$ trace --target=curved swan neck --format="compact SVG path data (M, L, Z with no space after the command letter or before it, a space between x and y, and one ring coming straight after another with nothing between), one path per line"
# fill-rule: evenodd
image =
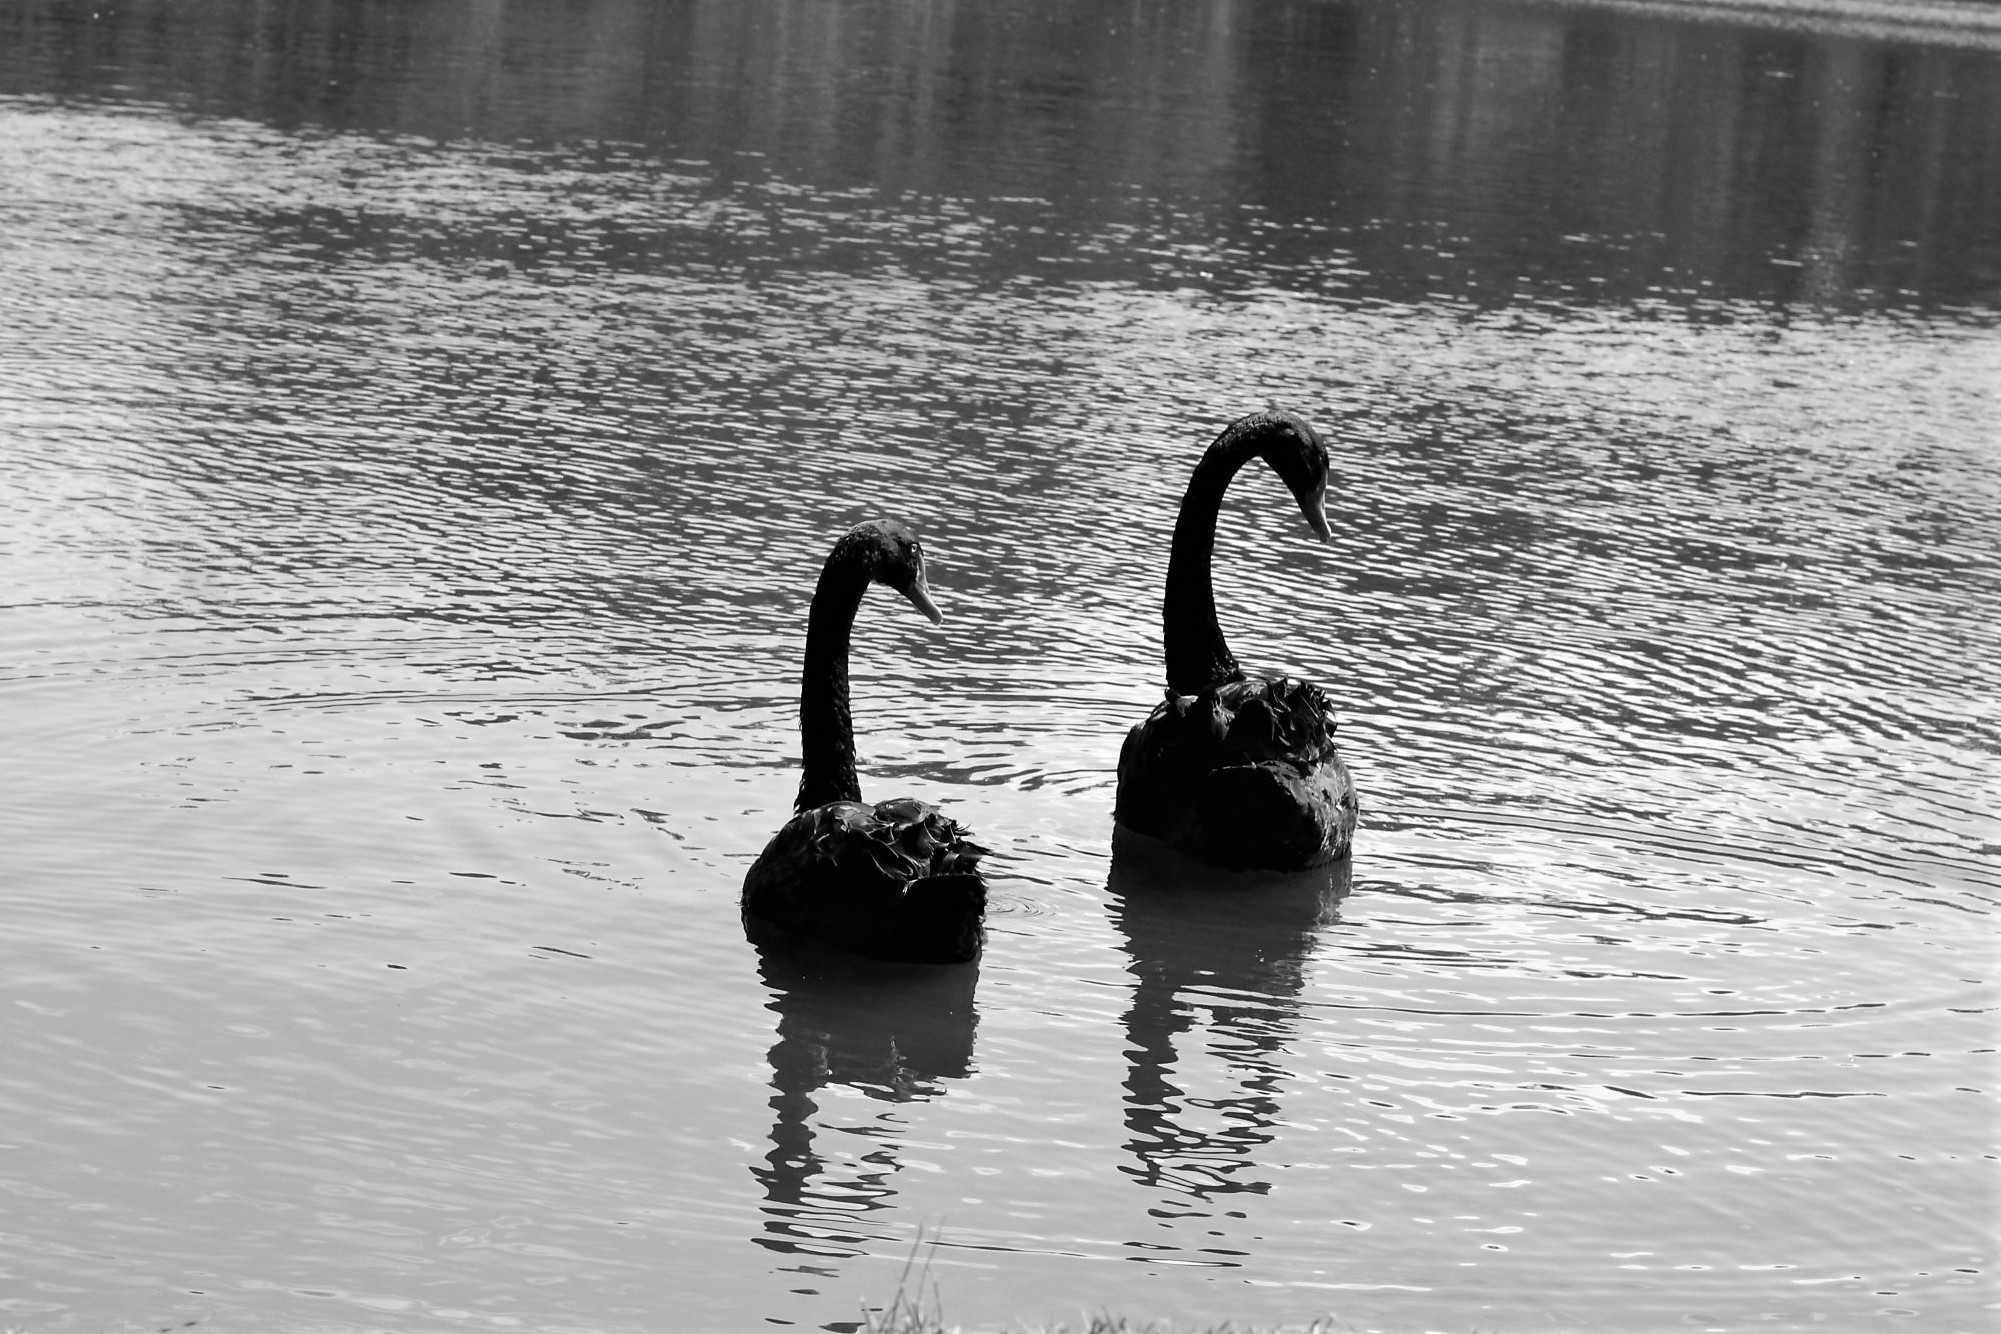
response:
M843 559L838 551L824 566L811 605L801 685L800 708L803 772L794 810L806 811L835 801L860 801L851 713L848 662L853 621L871 577L860 561Z
M1177 694L1195 694L1224 683L1243 679L1244 673L1230 651L1217 620L1211 574L1216 525L1225 491L1233 477L1246 462L1262 453L1260 432L1231 428L1211 445L1195 468L1181 506L1174 533L1163 605L1163 640L1168 689Z

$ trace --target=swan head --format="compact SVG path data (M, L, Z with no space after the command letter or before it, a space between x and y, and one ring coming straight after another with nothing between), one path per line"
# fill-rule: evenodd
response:
M1330 473L1329 455L1324 443L1302 416L1276 407L1251 420L1259 438L1259 453L1287 485L1310 527L1323 542L1331 541L1332 536L1324 508Z
M934 623L942 623L943 617L930 595L922 546L915 533L907 526L894 520L878 519L862 523L850 530L836 543L834 558L856 561L873 582L880 583L900 594Z

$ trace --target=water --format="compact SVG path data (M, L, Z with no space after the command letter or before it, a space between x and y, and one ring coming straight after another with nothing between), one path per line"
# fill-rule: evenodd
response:
M720 3L5 4L0 13L0 697L4 701L0 1321L25 1330L847 1330L889 1294L920 1230L947 1319L974 1327L1128 1316L1369 1329L1985 1328L1995 1304L1994 988L2001 599L2001 23L1986 6L1700 9L1417 4ZM1224 510L1218 593L1239 656L1329 687L1365 804L1352 869L1218 891L1111 840L1112 763L1159 690L1157 603L1175 501L1195 454L1226 421L1275 399L1306 411L1335 442L1334 544L1314 544L1272 476L1246 472ZM915 976L760 958L735 921L740 876L788 811L805 596L834 533L883 512L925 534L944 627L874 593L856 632L864 792L935 799L996 850L989 950L978 970Z

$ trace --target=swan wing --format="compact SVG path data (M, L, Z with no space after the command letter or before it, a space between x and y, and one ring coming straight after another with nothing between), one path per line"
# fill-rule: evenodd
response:
M1257 763L1279 760L1308 769L1334 753L1337 722L1331 704L1321 688L1299 679L1281 678L1254 678L1226 684L1215 692L1219 710L1229 719L1222 741L1223 763Z
M1323 690L1297 679L1251 677L1188 696L1171 695L1128 736L1120 758L1117 819L1128 828L1163 839L1211 863L1229 867L1297 867L1324 863L1348 850L1358 807L1352 782L1335 746L1336 718Z
M986 850L965 836L958 824L930 805L909 798L880 803L835 802L800 813L777 833L746 877L741 908L747 916L870 957L927 962L956 962L978 957L986 889L977 864Z

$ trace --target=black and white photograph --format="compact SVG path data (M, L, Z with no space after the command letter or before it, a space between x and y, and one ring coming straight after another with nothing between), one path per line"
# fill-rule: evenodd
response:
M2001 0L0 0L0 1334L1777 1334L1992 1334L2001 1310Z

